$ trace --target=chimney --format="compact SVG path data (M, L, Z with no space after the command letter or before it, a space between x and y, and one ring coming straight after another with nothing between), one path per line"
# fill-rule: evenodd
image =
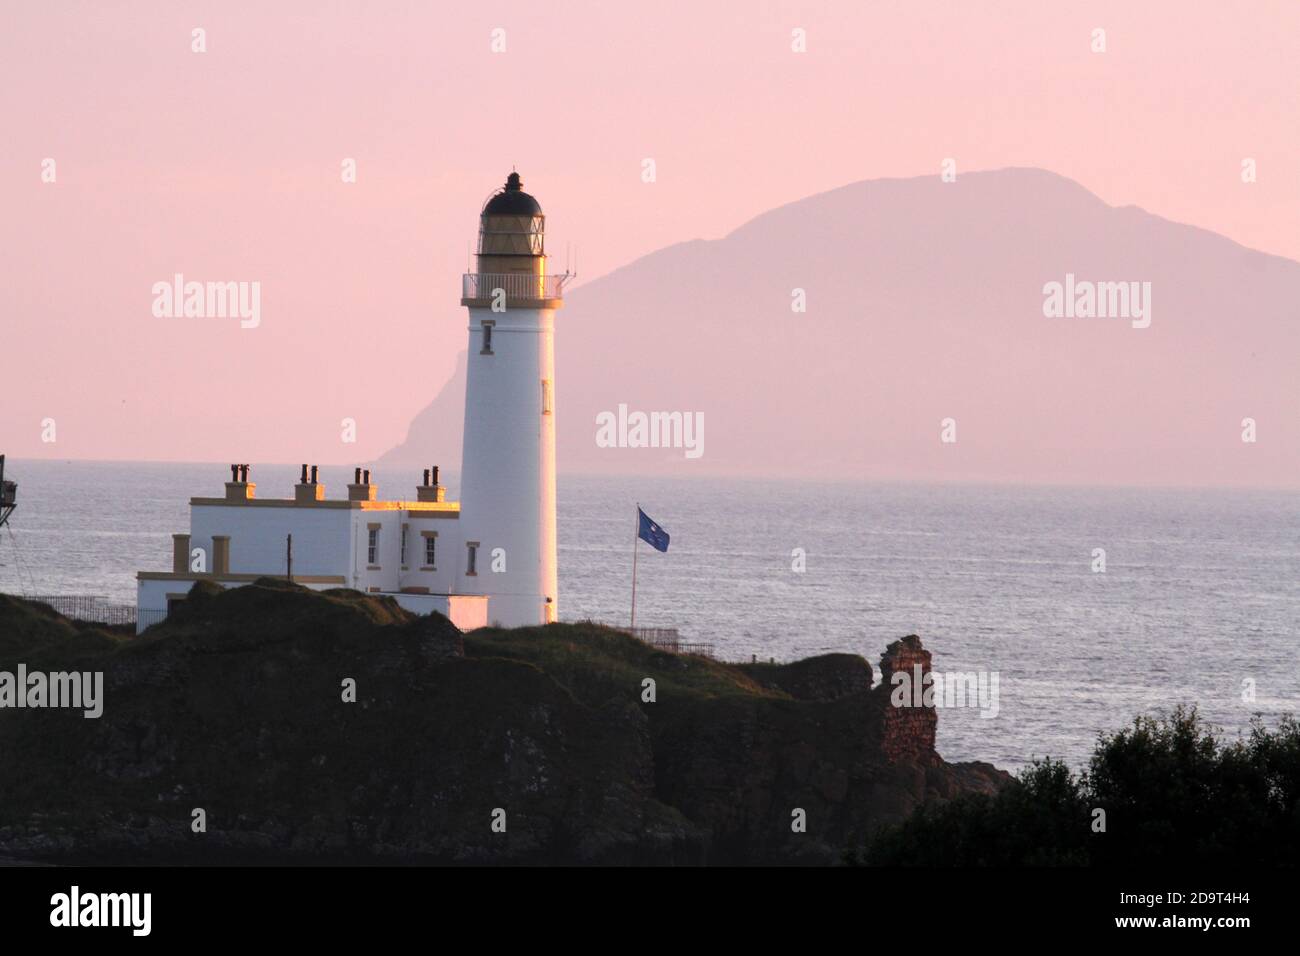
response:
M191 536L187 534L173 534L173 574L189 574L190 543Z
M303 463L300 483L295 486L295 504L311 504L325 499L325 485L317 483L317 466L309 466Z
M370 484L370 472L357 467L354 472L354 482L348 485L348 501L372 501L376 500L377 487Z
M238 501L254 499L256 485L248 482L248 465L233 463L229 466L231 470L231 480L225 484L225 501Z
M439 476L440 470L439 466L434 466L430 469L424 469L424 483L417 488L417 501L422 502L443 502L445 498L445 489L439 482Z
M212 555L211 574L221 576L228 575L230 567L230 535L214 535L212 539Z

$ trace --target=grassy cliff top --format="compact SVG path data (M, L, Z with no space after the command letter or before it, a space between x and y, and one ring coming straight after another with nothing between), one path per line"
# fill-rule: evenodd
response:
M733 697L789 698L788 694L755 681L740 666L693 655L679 655L654 648L618 629L586 622L509 629L484 627L467 634L464 641L466 657L478 659L501 658L527 662L540 668L580 697L602 699L641 685L645 678L655 679L657 692L698 698Z

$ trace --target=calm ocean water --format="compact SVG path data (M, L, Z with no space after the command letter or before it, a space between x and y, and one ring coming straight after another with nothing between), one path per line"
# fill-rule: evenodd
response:
M1193 701L1232 737L1259 711L1270 724L1300 701L1300 495L1289 492L813 483L560 476L560 616L627 623L635 501L673 535L667 555L640 547L637 624L679 627L685 639L712 642L723 657L788 660L834 650L863 654L875 667L886 643L907 633L919 633L939 670L997 672L999 713L984 719L976 708L940 711L939 750L950 760L984 759L1012 769L1047 753L1081 765L1100 731L1117 729L1134 716ZM172 532L188 530L188 497L221 494L224 465L9 461L9 477L19 480L20 506L0 543L0 590L15 593L90 593L133 604L135 570L168 570ZM263 497L288 496L297 467L257 465L252 474ZM350 468L324 468L323 480L335 496L350 477ZM378 475L381 495L398 497L397 478ZM1106 573L1091 572L1093 548L1106 549ZM806 552L806 571L791 570L796 547ZM1241 699L1246 679L1255 681L1255 701Z

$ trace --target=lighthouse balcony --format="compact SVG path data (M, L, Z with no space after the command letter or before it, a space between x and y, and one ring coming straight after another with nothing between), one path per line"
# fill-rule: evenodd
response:
M504 295L506 307L539 308L558 308L562 302L564 285L573 277L570 273L543 275L520 273L464 273L462 285L462 306L490 307Z

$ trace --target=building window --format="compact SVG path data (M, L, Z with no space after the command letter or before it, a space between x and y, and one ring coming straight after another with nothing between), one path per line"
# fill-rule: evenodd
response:
M436 569L436 534L430 533L424 539L424 565L431 569Z
M476 576L477 552L479 546L479 542L467 542L467 576Z
M484 321L481 323L482 331L482 341L480 354L489 355L494 354L492 344L492 339L494 324L492 321Z
M552 412L552 383L548 378L541 381L542 393L542 415L550 415Z
M379 528L369 528L368 541L368 556L367 561L368 565L373 566L377 565L378 542Z
M407 560L407 546L409 527L407 524L403 524L401 528L400 553L400 565L406 566Z

